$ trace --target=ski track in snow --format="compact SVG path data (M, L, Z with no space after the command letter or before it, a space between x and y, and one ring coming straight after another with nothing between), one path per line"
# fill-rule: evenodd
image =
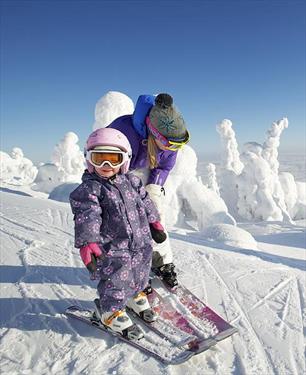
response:
M268 374L273 373L271 364L268 357L264 351L260 339L257 334L252 325L248 316L247 312L245 312L243 306L239 304L239 303L220 274L217 271L215 267L211 264L206 256L202 257L204 258L214 274L212 277L215 275L216 282L219 283L220 287L225 289L226 296L228 301L232 300L234 306L230 306L240 315L233 321L238 322L240 319L240 324L246 327L248 329L244 332L247 333L245 340L249 343L248 348L250 349L247 353L249 360L252 364L256 363L256 370L259 369L261 373ZM253 369L248 367L248 371L251 373ZM260 361L257 360L259 357Z
M235 355L233 362L233 373L261 374L298 374L305 369L303 347L303 333L305 325L305 317L303 318L301 311L305 311L303 294L300 289L300 283L299 278L303 280L305 276L300 272L296 272L292 273L269 291L259 300L248 309L245 309L243 305L243 298L239 299L235 296L237 289L227 283L212 262L219 264L215 249L213 250L208 248L204 250L195 250L198 261L195 268L193 256L190 262L185 258L183 263L191 274L196 274L200 280L209 279L213 279L223 293L221 304L223 308L223 314L239 331L239 335L243 337L244 346L242 352L239 348L241 345L240 338L235 335L231 339L233 343ZM299 338L296 342L291 340L289 347L287 361L284 361L282 357L275 357L275 354L271 355L271 347L265 345L264 341L261 337L262 333L256 326L256 318L254 322L249 314L274 297L279 299L287 285L289 289L286 294L282 299L283 301L279 316L278 329L283 340L285 341L289 330L298 332ZM293 299L296 306L296 311L298 315L298 319L294 319L294 323L288 323L287 318L290 314L289 310ZM200 290L205 281L201 281L200 285L192 284L193 288L190 286L194 293ZM204 300L207 293L207 286L204 290L204 295L200 295ZM228 373L219 369L215 373ZM249 271L240 277L241 278L246 277ZM218 363L223 363L223 359L219 358ZM229 351L227 348L227 361L229 358ZM251 271L252 275L259 272ZM286 266L280 269L285 270ZM245 361L249 364L247 367Z
M221 276L209 261L203 253L201 258L207 266L201 267L201 269L205 269L207 275L216 282L220 289L225 292L223 304L228 320L231 315L238 317L230 320L230 323L235 323L240 319L240 323L244 329L244 335L245 333L244 341L248 344L245 349L249 351L243 354L245 358L247 356L249 362L253 367L256 362L256 370L259 370L263 374L273 373L270 371L271 367L267 360L266 356L263 352L260 341L249 320L246 314L233 295L224 281ZM220 358L217 362L216 367L217 373L221 373L221 369L217 369L217 364L223 363L224 358ZM252 367L247 367L248 373L253 373ZM228 359L229 352L227 348L227 361ZM233 348L231 348L231 357L233 354ZM201 272L199 268L195 272ZM232 362L238 361L233 358ZM235 341L235 337L231 340ZM260 362L256 359L259 358Z
M305 372L304 356L306 316L305 307L305 274L299 269L291 268L289 264L269 263L268 258L254 256L254 252L237 254L238 249L213 248L197 237L187 236L183 239L171 239L176 263L182 271L179 275L181 281L210 306L237 328L239 332L211 349L178 366L166 366L109 336L63 315L65 308L72 304L78 304L89 309L96 295L95 284L91 281L73 245L73 224L69 206L52 202L3 193L1 220L1 237L4 250L2 258L1 310L6 312L1 319L0 341L3 349L0 359L1 369L4 374L119 374L207 375L248 374L252 375L289 374L299 375ZM280 343L286 343L286 351Z

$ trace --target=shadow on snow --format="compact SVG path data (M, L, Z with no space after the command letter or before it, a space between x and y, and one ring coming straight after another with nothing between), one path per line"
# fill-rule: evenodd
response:
M14 265L0 265L0 283L16 283L20 282L38 284L48 284L52 283L56 284L79 285L84 286L82 285L94 286L96 283L90 280L89 272L85 268L81 267L75 267L51 266L35 265L20 266Z
M30 194L20 191L7 188L1 187L0 186L0 191L8 193L16 194L18 195L32 197Z
M24 331L47 331L53 331L62 334L70 334L74 337L75 331L82 336L93 337L100 337L104 335L99 331L91 328L87 325L72 318L67 317L64 314L66 308L72 305L77 305L89 309L93 309L93 302L91 301L72 300L72 299L55 300L35 298L2 298L0 301L0 308L2 312L0 319L0 328L10 329L12 328Z

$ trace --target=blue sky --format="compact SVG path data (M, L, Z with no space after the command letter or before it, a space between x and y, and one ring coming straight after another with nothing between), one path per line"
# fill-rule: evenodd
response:
M180 0L150 1L1 1L1 149L9 153L13 146L21 147L27 157L36 162L49 160L55 144L70 130L79 135L81 148L92 128L95 102L109 90L121 91L136 101L139 94L169 92L188 123L192 138L191 145L199 152L207 154L220 152L220 140L214 126L224 118L232 120L239 145L247 141L264 142L266 132L272 122L285 116L289 117L289 127L283 134L280 145L283 151L305 151L306 134L305 127L305 1L230 1Z

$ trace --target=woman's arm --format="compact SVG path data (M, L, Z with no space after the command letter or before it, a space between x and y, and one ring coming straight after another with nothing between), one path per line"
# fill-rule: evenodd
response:
M149 223L152 223L160 220L160 216L157 208L155 204L150 197L148 193L144 187L140 178L132 174L128 174L132 185L135 190L136 190L144 204L144 206Z
M169 173L173 168L176 162L177 154L177 152L169 151L163 151L162 153L157 167L151 170L149 175L147 184L153 184L163 186L169 174Z

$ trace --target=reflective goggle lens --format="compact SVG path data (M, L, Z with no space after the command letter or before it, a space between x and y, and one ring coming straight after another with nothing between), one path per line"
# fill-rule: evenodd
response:
M102 165L103 162L108 162L113 166L117 166L121 164L123 160L123 154L121 153L116 153L100 152L96 152L92 151L90 155L91 161L94 164L98 166Z
M168 141L169 145L167 148L170 150L177 150L179 149L189 142L190 138L189 132L187 130L187 134L185 139L179 142L177 141L172 141L170 140Z

